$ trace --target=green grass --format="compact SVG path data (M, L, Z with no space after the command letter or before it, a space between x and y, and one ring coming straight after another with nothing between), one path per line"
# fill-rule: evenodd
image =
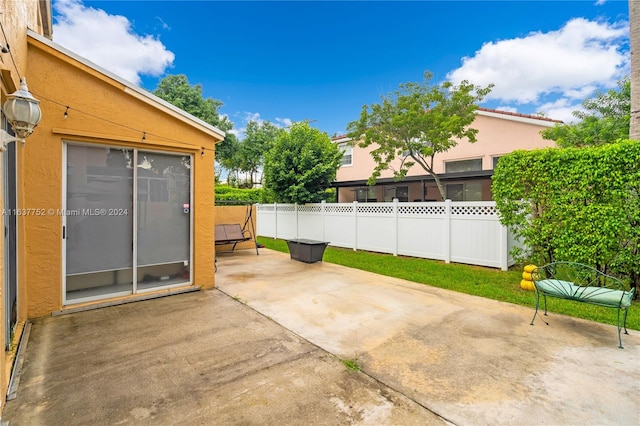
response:
M357 360L351 359L344 359L346 360L342 360L343 365L349 370L355 372L362 370Z
M327 247L324 254L323 261L428 285L459 292L534 308L534 292L520 289L520 282L522 278L522 268L506 271L482 267L459 264L446 264L439 261L377 253L332 247ZM617 325L617 310L588 304L553 298L547 298L548 311L608 324ZM640 303L637 299L630 308L627 320L627 328L640 331ZM258 242L273 250L289 253L286 241L260 237Z

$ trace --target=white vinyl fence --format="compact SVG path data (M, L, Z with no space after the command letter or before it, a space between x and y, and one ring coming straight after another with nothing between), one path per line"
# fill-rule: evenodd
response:
M505 226L501 225L494 202L452 202L448 200L443 202L342 203L338 204L328 203L300 205L286 204L257 204L257 232L259 236L283 239L309 239L329 242L332 246L432 259L498 268L505 270L515 263L510 255L511 248L518 243Z

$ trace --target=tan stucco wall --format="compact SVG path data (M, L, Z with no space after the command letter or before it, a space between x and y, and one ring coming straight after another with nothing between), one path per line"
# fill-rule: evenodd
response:
M465 140L459 141L457 145L446 152L437 154L434 159L434 171L439 174L444 173L446 161L482 158L483 170L492 170L493 157L500 156L519 149L534 149L555 146L553 141L544 140L540 134L541 130L548 128L550 123L541 119L538 124L533 124L534 120L517 121L507 118L500 118L478 114L471 127L478 129L477 142L471 143ZM336 182L368 179L375 167L375 163L370 153L375 147L361 148L356 144L353 148L353 157L352 165L339 167L337 174ZM420 166L416 165L408 171L408 176L417 176L424 175L425 171ZM393 178L393 172L389 170L384 170L379 178ZM400 167L400 160L396 160L392 164L396 170Z
M247 206L215 206L215 224L239 224L243 226L247 218L248 213L247 210ZM249 224L247 224L247 229L249 229L254 237L255 238L253 231L256 229L256 208L254 204L251 208L252 221L253 227ZM255 245L253 241L249 241L240 243L236 246L236 250L247 249L255 249ZM229 250L231 246L224 245L216 246L216 250L222 251Z
M19 87L19 75L24 77L27 73L27 27L36 30L39 28L39 8L38 1L0 0L0 20L4 31L3 36L0 41L5 48L7 43L10 47L10 53L6 53L0 54L0 69L10 72L10 77L15 87ZM14 92L15 88L11 88L8 93ZM6 93L3 93L3 103ZM3 40L6 36L7 41Z
M34 96L40 100L43 113L42 121L21 151L24 161L22 180L22 205L28 209L62 210L63 148L63 141L68 141L189 154L193 155L193 229L197 231L193 233L193 285L206 288L214 286L214 209L214 137L151 105L138 95L134 95L122 84L72 59L35 39L30 38L28 55L30 67L29 86ZM28 314L31 318L46 315L62 308L62 216L55 214L23 217L24 226L22 256L28 295ZM65 107L69 105L68 118L64 117Z
M31 28L37 31L41 31L39 1L0 0L0 20L3 30L3 36L0 41L3 47L9 46L10 53L0 53L0 72L3 76L0 80L0 103L4 104L7 95L19 89L20 76L26 76L28 72L27 49L27 28ZM18 297L17 324L10 351L0 351L0 391L2 395L0 399L0 405L4 406L5 397L9 384L10 375L17 344L21 336L27 316L26 306L27 294L23 279L25 275L23 270L18 264ZM0 249L0 335L3 342L6 328L5 319L5 304L6 284L4 278L4 268L5 260L4 243L1 243ZM2 164L0 160L0 188L4 188ZM0 192L0 209L4 209L3 200L3 193ZM18 223L18 236L23 231ZM19 241L18 251L25 246Z

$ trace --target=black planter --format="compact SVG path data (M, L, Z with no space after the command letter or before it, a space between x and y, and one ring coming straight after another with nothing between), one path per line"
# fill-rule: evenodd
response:
M290 253L292 259L308 263L313 263L319 261L321 261L326 247L329 243L315 240L303 239L296 239L292 240L286 240Z

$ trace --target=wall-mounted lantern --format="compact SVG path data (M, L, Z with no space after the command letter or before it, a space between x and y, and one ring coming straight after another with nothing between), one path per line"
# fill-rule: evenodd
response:
M14 137L10 135L4 130L0 131L1 144L0 145L0 151L5 151L7 143L17 141L24 143L26 138L31 135L34 129L41 120L41 110L38 102L28 90L25 77L21 77L20 89L13 93L8 95L2 109L7 120L13 129L16 136Z

